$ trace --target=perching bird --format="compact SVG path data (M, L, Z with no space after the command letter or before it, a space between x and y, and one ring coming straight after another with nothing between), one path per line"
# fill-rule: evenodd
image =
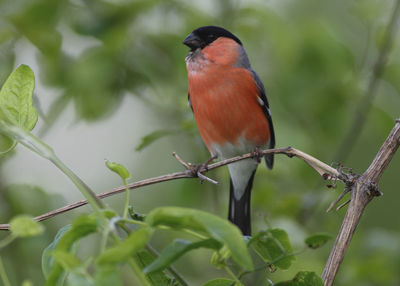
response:
M260 149L275 148L275 136L268 102L262 82L251 66L246 52L240 40L234 35L223 28L215 26L206 26L195 29L182 43L189 47L190 51L185 60L188 74L188 98L200 133L205 144L213 157L228 158ZM251 191L254 177L258 163L251 158L228 165L230 177L230 198L228 219L240 228L244 235L251 235L250 204ZM265 156L267 167L272 170L274 158L273 154Z

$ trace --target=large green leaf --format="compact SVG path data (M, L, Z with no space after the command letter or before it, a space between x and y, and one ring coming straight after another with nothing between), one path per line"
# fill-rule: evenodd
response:
M152 263L146 267L143 271L146 273L154 272L162 270L168 266L187 252L195 249L202 248L218 249L223 245L214 239L208 239L195 242L180 239L176 239L173 243L164 248L159 257Z
M253 265L246 244L239 229L228 221L212 214L205 212L193 209L174 207L161 207L154 210L148 214L145 220L150 226L159 226L161 225L170 227L173 229L187 229L203 233L225 245L229 250L235 262L247 270L253 270Z
M288 269L295 258L292 254L293 250L291 245L287 234L284 230L280 229L269 229L269 230L258 233L253 237L249 243L254 250L268 263L275 265L282 269Z
M11 74L3 85L0 91L0 121L4 121L4 124L12 124L20 127L28 131L32 130L36 123L38 118L37 112L33 106L33 102L32 99L35 81L34 75L31 69L25 65L21 65ZM10 151L15 147L16 143L13 139L4 134L0 134L0 153L5 153Z
M115 246L110 248L106 250L98 257L97 262L99 265L108 264L114 264L122 262L126 260L138 251L144 248L146 244L147 244L151 237L152 233L151 229L147 227L143 227L133 232L123 241Z
M8 78L0 90L0 110L1 108L0 118L14 125L21 127L26 130L32 130L36 123L38 118L37 112L33 106L32 96L35 84L35 80L33 72L27 65L20 65Z

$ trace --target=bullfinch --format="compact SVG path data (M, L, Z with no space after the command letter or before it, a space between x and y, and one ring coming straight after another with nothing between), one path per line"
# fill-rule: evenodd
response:
M183 44L189 47L190 51L185 60L188 74L188 97L200 134L212 157L223 159L255 151L256 149L275 148L275 136L268 102L263 84L258 76L251 66L246 52L240 40L230 32L223 28L215 26L205 26L196 29L184 39ZM228 219L233 223L247 236L251 235L250 202L252 185L258 162L253 159L247 159L228 165L230 176L230 195ZM267 168L272 169L274 160L273 154L267 154L265 158Z

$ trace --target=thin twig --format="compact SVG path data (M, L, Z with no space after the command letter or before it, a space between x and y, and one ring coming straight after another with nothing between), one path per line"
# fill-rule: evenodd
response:
M273 153L278 154L285 154L290 157L298 157L305 161L316 170L323 170L324 175L318 172L325 180L328 177L336 177L342 180L346 180L346 176L335 169L310 155L291 147L279 148L275 149L261 150L260 154L264 155ZM194 178L199 175L191 173L188 163L185 163L175 152L174 156L183 166L187 165L189 169L184 171L160 176L135 182L127 185L128 189L135 189L146 186L162 182L185 178ZM87 204L87 200L83 200L76 202L35 217L34 219L38 221L42 221L76 208L83 206ZM204 173L217 168L242 160L255 157L253 152L227 159L202 167L199 172ZM97 195L98 198L101 199L126 191L126 186L121 186ZM0 224L0 230L9 230L9 224Z
M351 189L349 188L345 188L345 189L334 202L332 202L326 211L327 212L331 211L347 193L351 191Z
M214 184L218 185L219 183L219 182L208 177L199 172L198 170L197 175L201 180L202 181L206 180L207 181Z
M338 211L345 206L351 202L351 199L350 199L346 201L337 207L336 210Z
M179 161L177 162L179 162L188 170L190 170L190 166L184 161L181 159L179 155L175 152L174 151L172 155Z

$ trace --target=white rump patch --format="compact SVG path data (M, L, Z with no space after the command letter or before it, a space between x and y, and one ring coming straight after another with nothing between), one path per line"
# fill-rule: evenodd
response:
M257 162L253 159L247 159L228 165L229 170L234 189L234 194L236 199L238 200L242 197L244 193L249 180L252 174L257 167Z

